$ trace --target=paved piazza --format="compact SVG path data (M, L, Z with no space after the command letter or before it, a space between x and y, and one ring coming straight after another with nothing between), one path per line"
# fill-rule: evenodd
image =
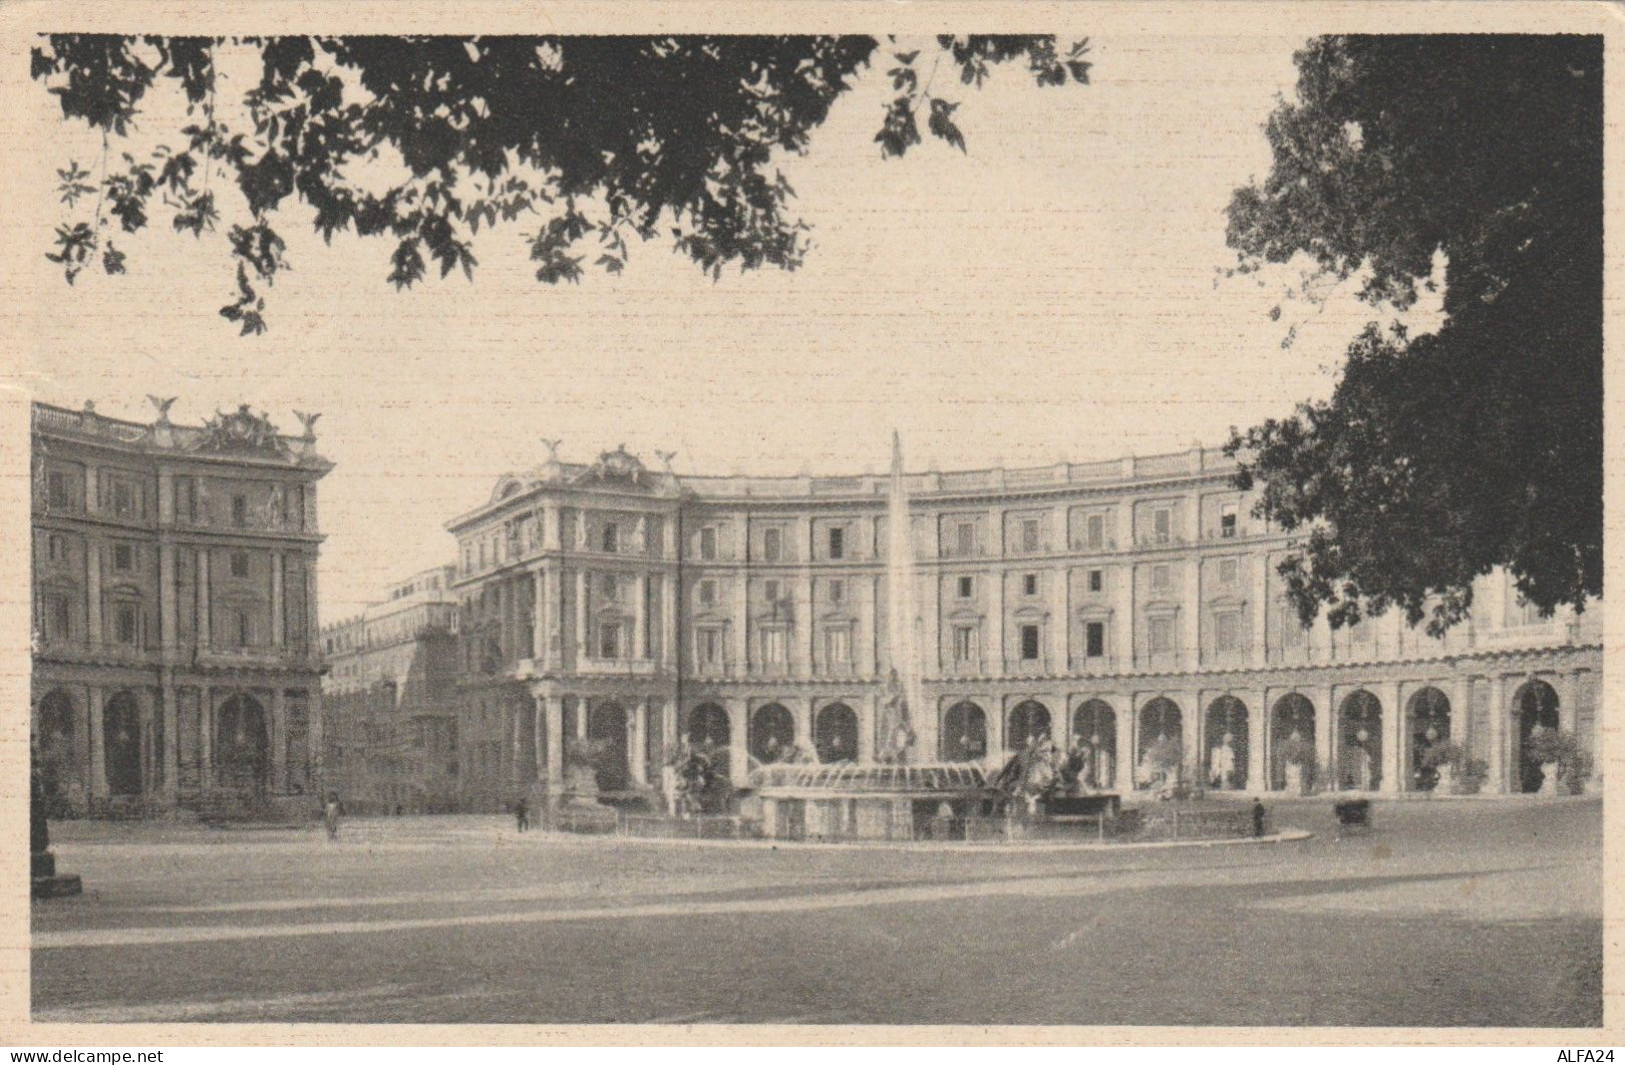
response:
M680 844L517 834L506 817L351 820L333 845L312 831L222 831L155 824L68 823L54 828L60 867L84 875L85 896L34 904L33 1007L36 1021L904 1023L1592 1026L1601 1024L1601 803L1593 799L1377 803L1371 837L1335 841L1328 801L1274 804L1276 822L1317 832L1309 842L1174 849L962 851Z

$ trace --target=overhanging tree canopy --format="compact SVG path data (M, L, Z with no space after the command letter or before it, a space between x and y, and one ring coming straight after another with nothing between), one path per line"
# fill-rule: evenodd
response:
M1244 460L1240 483L1261 487L1260 515L1308 535L1282 568L1290 595L1306 623L1324 606L1334 627L1395 606L1436 634L1464 618L1474 577L1506 565L1522 595L1548 614L1562 603L1579 607L1602 593L1602 43L1599 37L1549 36L1320 37L1298 54L1298 101L1283 103L1267 123L1274 167L1264 182L1235 191L1227 236L1245 271L1307 254L1325 277L1364 277L1362 296L1374 304L1408 307L1431 275L1436 252L1446 257L1443 326L1420 337L1374 322L1354 341L1332 398L1235 435L1229 448Z
M716 276L724 266L796 268L806 251L806 226L787 211L793 192L773 163L774 152L804 153L811 133L882 45L874 37L341 37L223 38L55 35L33 52L32 75L60 98L63 115L103 131L104 142L129 135L140 104L159 87L185 94L187 120L148 157L126 154L95 175L73 162L59 174L67 208L93 217L62 224L53 253L68 281L97 260L109 274L125 271L111 228L137 232L161 204L176 231L202 235L230 211L211 175L226 179L240 192L242 221L228 223L238 297L220 311L249 334L265 330L263 290L284 266L284 243L271 223L290 198L309 204L324 239L346 230L394 241L387 279L399 288L421 280L432 260L443 275L476 268L473 239L481 229L535 214L540 227L526 237L539 281L579 281L589 238L598 241L596 266L618 273L626 263L628 234L648 241L668 225L677 250ZM1021 59L1039 86L1087 83L1086 41L1060 53L1050 36L942 36L930 48L892 53L888 75L894 91L875 139L885 156L899 156L920 142L920 112L932 136L965 150L954 118L953 86L980 85L995 65ZM253 51L259 76L233 108L216 99L217 58L229 48Z

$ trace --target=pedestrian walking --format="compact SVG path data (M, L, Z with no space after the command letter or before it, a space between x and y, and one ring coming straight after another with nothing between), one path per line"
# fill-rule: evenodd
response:
M1264 836L1265 808L1260 799L1256 798L1252 807L1253 835L1256 839Z
M518 832L522 833L528 830L529 825L528 810L528 805L525 799L521 798L517 802L515 806L515 812Z
M342 807L336 792L330 792L324 807L324 820L327 839L331 841L336 841L338 834L339 820L342 813Z

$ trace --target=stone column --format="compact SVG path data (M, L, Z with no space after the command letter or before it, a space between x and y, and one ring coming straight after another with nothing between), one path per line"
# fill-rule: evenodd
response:
M1268 791L1269 782L1267 770L1268 713L1267 690L1259 690L1238 694L1246 703L1248 714L1248 790L1260 792Z
M1205 761L1203 754L1203 720L1205 708L1201 703L1201 692L1188 690L1174 693L1171 697L1181 706L1182 714L1181 742L1184 750L1181 779L1187 782L1200 779L1202 766Z
M197 550L197 590L198 602L196 632L196 643L199 648L206 649L212 645L211 601L209 551L207 545L200 545ZM309 612L314 614L314 605L312 601Z
M660 701L661 733L663 751L675 750L678 739L678 710L674 700L667 699Z
M589 709L587 697L579 694L575 699L576 712L574 721L576 739L585 740L588 736L588 727Z
M1336 790L1336 740L1334 722L1333 694L1330 685L1317 688L1307 689L1304 694L1312 701L1314 708L1316 736L1316 754L1320 764L1320 790Z
M1264 666L1268 659L1268 575L1269 567L1266 555L1249 555L1244 557L1240 565L1251 570L1251 593L1245 607L1251 620L1251 641L1248 658L1255 668Z
M796 743L809 753L813 751L812 733L816 715L818 698L808 698L805 706L792 705Z
M547 727L545 705L545 700L539 696L532 696L531 719L532 756L535 768L533 782L542 780L550 764L547 749L551 736Z
M1450 722L1451 730L1451 741L1469 752L1469 757L1475 756L1477 738L1472 733L1472 719L1471 706L1472 678L1464 673L1459 673L1453 678L1452 689L1450 694L1451 708Z
M1386 681L1369 687L1372 693L1377 696L1382 706L1383 762L1383 779L1379 790L1386 794L1396 794L1407 789L1402 777L1404 762L1404 714L1400 699L1400 686L1398 682Z
M675 573L668 572L661 575L661 614L660 637L656 645L656 657L665 669L676 671L682 668L679 661L680 636L677 621L677 587ZM674 523L668 522L668 530Z
M166 659L170 659L178 643L177 605L176 598L175 547L166 540L159 544L159 622L160 628L159 643L165 654Z
M565 779L563 749L564 731L562 698L550 696L541 699L545 723L546 758L548 790L555 794L565 787Z
M86 544L87 632L89 645L94 649L104 642L104 631L102 619L101 584L101 543L96 539L87 536Z
M631 727L628 731L629 753L629 763L632 782L639 787L648 783L648 752L647 729L649 699L645 698L637 701L633 706Z
M575 629L576 667L580 668L586 658L590 657L588 641L588 575L586 570L577 568L575 575L576 594L575 611Z
M316 555L312 552L305 556L304 570L306 577L305 619L306 625L303 635L303 647L313 652L320 647L318 579Z
M877 728L877 696L869 692L863 696L854 708L858 718L858 745L857 760L859 764L873 764L875 760L875 740Z
M538 568L532 572L534 603L532 614L533 622L531 655L536 669L545 670L552 666L547 652L549 636L553 630L555 618L547 593L547 572L545 568Z
M1006 651L1004 630L1005 610L1005 573L1001 562L993 570L982 575L981 579L988 581L988 658L984 673L989 675L1003 677L1006 673ZM1002 723L1000 730L1002 738Z
M92 686L89 690L90 699L89 703L90 719L89 735L90 745L90 793L93 798L104 799L108 794L106 774L104 720L104 693L101 688Z
M732 583L734 603L732 612L733 648L732 674L736 677L746 676L749 672L749 621L748 582L743 569L733 571ZM742 545L740 557L744 558Z
M273 791L284 791L287 787L286 756L287 752L287 713L284 689L279 686L272 691L271 700L271 723L270 736Z
M273 647L281 648L285 640L284 570L284 555L280 552L272 552L271 557L271 638Z
M212 689L206 685L200 688L199 712L200 754L199 764L200 772L200 788L207 789L213 786L215 778L213 753L214 747L214 711Z
M725 702L730 725L729 776L736 788L744 786L748 775L748 707L743 699L730 699Z
M178 750L179 746L177 696L173 681L169 680L162 689L163 748L161 753L163 778L163 796L167 805L173 806L178 796Z
M648 620L649 578L644 574L637 574L633 579L633 587L635 599L634 612L633 657L640 661L649 659L648 634Z
M524 788L528 782L525 778L523 762L526 746L524 741L523 724L527 712L522 704L515 703L509 715L511 739L511 784L514 789Z
M1489 738L1487 755L1490 789L1496 793L1507 793L1513 790L1509 762L1509 737L1510 715L1506 702L1505 677L1497 672L1489 678L1489 712L1488 716Z
M1069 673L1072 667L1070 649L1071 624L1070 609L1070 571L1063 565L1051 570L1051 645L1053 649L1048 671L1054 673ZM1065 514L1063 509L1056 518L1060 522L1059 541L1065 544ZM1067 733L1057 730L1063 736Z

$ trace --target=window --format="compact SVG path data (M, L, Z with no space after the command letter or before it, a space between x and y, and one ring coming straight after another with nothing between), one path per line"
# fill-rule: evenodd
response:
M1088 591L1096 593L1103 591L1103 571L1099 569L1093 569L1088 572Z
M1237 535L1238 521L1238 508L1236 504L1231 503L1222 505L1220 519L1220 538L1233 538Z
M48 503L52 508L67 509L73 506L70 481L66 473L62 471L51 471L48 475Z
M1169 565L1157 565L1152 568L1151 584L1154 591L1165 592L1169 591L1171 587L1171 575Z
M828 530L828 554L830 559L837 560L844 558L844 537L845 529L841 527L833 527Z
M240 495L233 495L231 504L232 524L236 527L246 527L248 510L246 496ZM482 546L482 565L483 563L483 544Z
M977 631L974 626L963 625L954 627L953 638L953 650L954 660L959 663L966 663L975 662L977 642L976 636Z
M116 638L119 643L132 646L137 643L138 620L137 607L132 604L125 603L117 605L115 618L116 630Z
M1239 630L1240 614L1226 612L1215 616L1215 651L1222 654L1236 651L1240 648Z
M1302 621L1298 621L1297 611L1283 607L1280 611L1280 644L1284 647L1302 647L1305 630Z
M1149 643L1149 649L1152 654L1164 654L1171 653L1174 649L1174 618L1167 616L1157 616L1149 619L1148 629Z
M849 628L829 628L825 632L825 662L831 666L842 666L850 663L851 655L851 634Z
M247 552L233 552L230 557L230 568L231 576L235 578L245 578L249 576L249 558Z
M66 561L66 551L64 539L60 535L52 534L47 537L47 553L49 561L55 563Z
M1032 519L1022 520L1022 549L1026 552L1033 552L1039 550L1039 521Z
M115 481L113 487L113 507L115 515L120 516L132 515L135 510L134 494L131 485L122 481Z
M709 606L715 604L715 582L711 580L702 580L699 585L699 600L702 605Z
M763 629L762 636L763 660L767 665L780 666L785 664L787 647L785 630L778 628Z
M715 560L717 556L717 530L713 527L705 527L700 530L700 556L702 560Z
M1087 546L1093 549L1101 549L1104 545L1104 515L1095 514L1088 517L1086 526Z
M699 659L702 666L711 667L721 666L722 659L721 652L722 642L720 630L713 628L700 629L698 635Z
M958 587L957 591L959 599L971 599L974 589L974 578L970 576L962 576L958 578Z
M617 523L607 521L603 526L601 535L602 543L602 551L610 553L617 552L619 540Z
M235 610L234 615L236 642L237 647L248 647L252 642L251 618L247 610Z
M1086 656L1090 658L1099 658L1104 656L1105 638L1105 626L1103 622L1094 621L1086 623L1085 634Z
M128 572L134 569L134 556L132 544L119 544L114 546L114 566L115 570Z
M1025 661L1036 661L1040 656L1040 628L1036 625L1022 625L1020 629L1021 659Z
M176 478L175 485L175 511L177 520L181 520L196 523L196 484L194 478L186 476Z
M828 589L828 594L829 602L833 604L840 604L844 602L844 580L834 579L829 582Z
M763 550L764 560L768 562L779 562L782 555L782 530L775 528L769 528L764 531Z
M600 584L603 597L607 600L614 601L619 598L619 584L616 574L604 574L601 579Z
M599 642L600 658L612 660L619 658L620 646L621 626L617 623L601 623L599 631L600 640Z
M1038 578L1037 574L1030 573L1023 575L1023 594L1029 597L1038 595Z
M764 596L767 601L772 602L776 602L780 597L780 582L776 580L768 580L764 582Z
M1153 511L1153 527L1154 541L1159 544L1165 544L1171 542L1171 511L1165 507Z
M51 640L67 640L70 636L70 603L67 597L62 595L48 595L45 599L44 619L45 623L45 635Z
M1222 559L1219 564L1219 581L1225 585L1235 585L1238 577L1238 561L1234 559Z
M975 540L975 527L973 523L961 523L957 526L956 537L957 553L962 556L968 556L974 554Z

